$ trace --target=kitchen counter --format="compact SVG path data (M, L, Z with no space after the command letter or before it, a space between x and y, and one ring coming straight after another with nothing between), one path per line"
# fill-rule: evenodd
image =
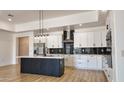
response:
M41 56L20 56L16 58L20 58L21 60L20 65L21 63L21 73L25 73L36 74L45 75L59 77L63 75L64 73L64 58L62 57L57 57Z
M19 56L15 58L38 58L51 59L65 59L63 57L57 56Z

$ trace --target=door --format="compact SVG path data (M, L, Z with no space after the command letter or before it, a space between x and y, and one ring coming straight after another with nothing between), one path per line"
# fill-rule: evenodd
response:
M20 37L18 38L19 40L19 48L18 53L19 51L19 56L28 56L29 54L29 37Z

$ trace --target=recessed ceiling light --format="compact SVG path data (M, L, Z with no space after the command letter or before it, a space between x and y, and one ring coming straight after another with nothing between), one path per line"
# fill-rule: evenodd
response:
M82 24L79 24L79 26L82 26Z
M14 15L10 14L8 14L8 21L12 21L12 17L14 17Z
M7 20L11 22L13 20L11 18L7 18L9 19Z

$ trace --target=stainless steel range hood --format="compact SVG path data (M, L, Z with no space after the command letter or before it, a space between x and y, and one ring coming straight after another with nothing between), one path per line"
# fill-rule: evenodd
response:
M64 39L63 42L73 42L73 39L71 38L73 35L72 30L71 31L70 27L69 25L65 31L64 35ZM71 36L71 35L72 35L72 36Z

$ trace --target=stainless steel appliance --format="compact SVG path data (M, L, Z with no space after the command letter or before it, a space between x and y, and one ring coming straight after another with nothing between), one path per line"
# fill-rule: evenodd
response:
M46 56L46 54L45 43L34 43L34 55L41 55Z

